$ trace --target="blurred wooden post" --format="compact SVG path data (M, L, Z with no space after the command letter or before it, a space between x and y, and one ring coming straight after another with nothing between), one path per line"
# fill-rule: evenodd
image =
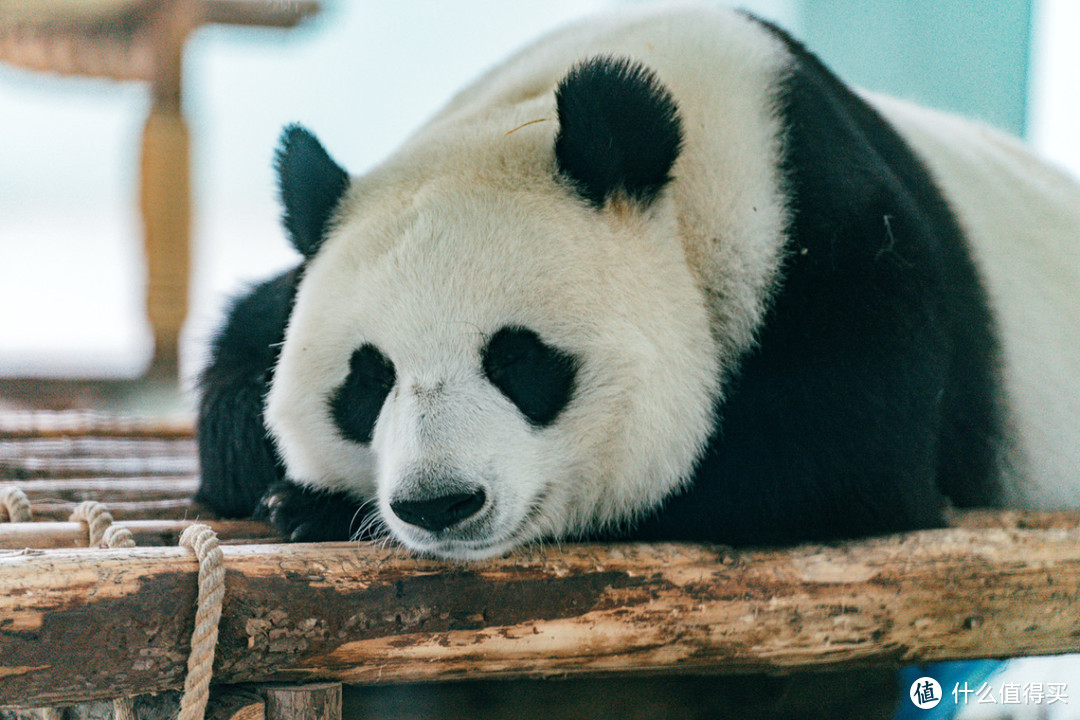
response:
M144 244L147 269L146 308L154 339L154 353L151 373L175 376L179 363L179 339L187 312L191 257L190 227L191 211L189 136L182 110L182 67L184 43L190 31L198 22L192 0L177 0L168 13L154 19L151 34L156 40L150 44L153 54L152 105L144 126L141 151L140 204L144 230Z
M290 28L318 12L321 5L313 0L268 1L264 0L131 0L127 2L58 2L47 0L0 1L0 59L30 69L85 76L150 82L152 101L142 137L140 201L147 268L146 304L155 344L152 374L174 377L178 366L179 337L187 310L191 261L190 256L191 197L189 159L190 141L182 110L182 67L184 43L191 32L204 24L256 27Z
M174 373L178 365L179 337L187 311L191 245L190 230L189 136L183 117L162 112L154 107L145 122L141 154L141 202L147 270L146 306L154 341L153 370Z

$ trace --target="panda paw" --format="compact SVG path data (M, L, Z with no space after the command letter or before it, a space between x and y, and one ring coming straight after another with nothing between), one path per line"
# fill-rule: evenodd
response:
M364 518L358 503L346 494L308 489L287 481L283 481L271 485L261 499L255 514L255 518L269 522L284 539L290 542L344 541L352 539L357 529L362 527Z

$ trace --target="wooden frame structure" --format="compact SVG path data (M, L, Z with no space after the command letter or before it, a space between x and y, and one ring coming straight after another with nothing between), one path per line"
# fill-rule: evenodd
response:
M455 565L409 557L398 550L351 544L266 544L270 531L256 523L218 522L225 557L226 591L215 668L215 683L310 682L358 683L437 682L474 677L556 677L664 673L717 675L895 667L933 661L1080 652L1080 515L974 511L957 518L956 527L839 544L741 552L714 546L676 544L574 545L523 552L499 560ZM0 706L31 707L168 691L181 685L194 611L197 562L188 550L164 546L184 523L206 511L167 493L169 482L190 484L195 472L190 428L65 416L21 416L13 422L0 418L0 482L22 484L38 514L57 518L77 501L113 485L116 521L130 523L146 546L123 551L72 547L86 544L85 528L75 523L0 524Z
M261 0L7 0L0 4L0 60L28 69L70 75L147 83L152 101L143 129L140 160L140 201L148 279L145 305L155 341L152 373L176 376L180 333L187 313L190 258L190 219L189 134L182 108L182 71L184 46L191 32L208 24L254 27L291 28L320 11L319 3L312 0L267 1Z

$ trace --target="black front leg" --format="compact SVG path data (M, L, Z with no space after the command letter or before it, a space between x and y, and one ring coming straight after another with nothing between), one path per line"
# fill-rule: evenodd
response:
M283 467L264 426L263 405L284 336L301 268L297 268L256 286L234 301L221 328L212 343L210 361L199 378L200 394L197 430L201 477L196 499L224 517L249 517L269 485L283 477Z
M256 518L269 521L285 539L292 542L340 541L367 538L371 523L367 522L371 506L364 507L348 495L326 491L312 490L287 481L282 481L272 485L262 498L256 511Z

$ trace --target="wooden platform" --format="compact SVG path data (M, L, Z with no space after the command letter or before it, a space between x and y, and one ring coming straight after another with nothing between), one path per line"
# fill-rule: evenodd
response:
M190 422L131 419L92 413L0 414L0 484L16 484L28 494L37 523L0 524L0 707L79 703L85 718L93 700L174 690L182 681L194 606L196 562L189 552L172 546L181 527L194 519L213 521L226 544L226 595L214 678L225 683L346 682L346 708L368 707L380 697L392 705L425 697L440 707L456 696L459 710L475 707L461 697L499 697L506 707L527 697L536 710L553 707L545 694L585 697L583 716L598 717L628 698L655 710L663 688L677 688L665 703L696 703L709 712L693 717L765 717L811 717L828 707L828 717L888 717L867 702L872 696L887 710L896 691L894 670L903 665L944 660L1080 652L1080 515L973 511L957 518L956 528L848 543L745 552L703 545L570 545L515 554L495 561L453 565L408 557L397 548L350 544L276 545L270 528L246 521L219 521L190 500L199 473ZM85 525L66 521L74 506L86 498L107 502L118 522L131 523L141 547L131 550L88 549ZM497 682L508 678L547 679L540 684ZM463 717L443 708L429 717Z

